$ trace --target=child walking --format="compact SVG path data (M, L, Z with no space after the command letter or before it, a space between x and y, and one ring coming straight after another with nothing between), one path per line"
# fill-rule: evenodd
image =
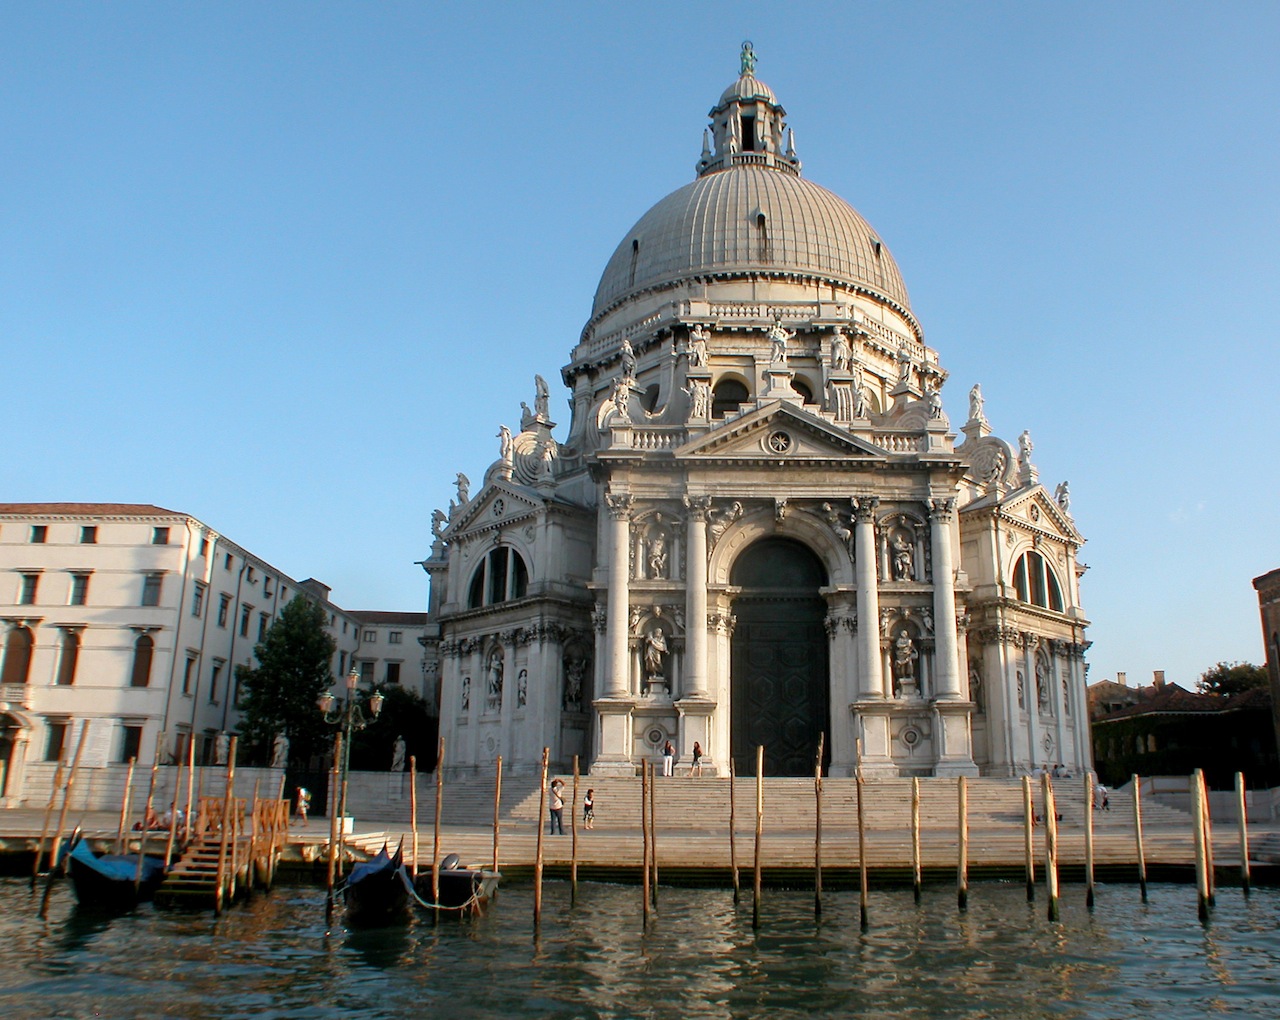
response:
M595 816L594 807L594 789L588 789L583 802L583 815L584 827L589 830L594 828L594 820Z

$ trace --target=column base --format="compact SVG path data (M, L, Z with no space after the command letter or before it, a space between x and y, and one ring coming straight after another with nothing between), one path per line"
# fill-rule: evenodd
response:
M973 759L970 714L974 706L970 701L934 701L934 712L936 721L935 738L938 756L934 771L935 776L979 776L979 770Z
M856 768L866 778L892 778L899 774L898 765L893 761L891 749L890 717L893 709L885 702L873 703L859 702L851 705L850 709L854 716L855 732L859 734Z
M590 766L589 775L634 775L632 714L635 702L629 698L602 698L594 701L593 706L598 714L600 725L600 743L596 759Z

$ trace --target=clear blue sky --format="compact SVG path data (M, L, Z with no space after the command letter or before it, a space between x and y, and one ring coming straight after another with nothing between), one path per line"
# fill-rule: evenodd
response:
M1280 565L1275 398L1280 257L1280 6L1273 3L645 4L2 3L0 12L0 335L6 351L8 438L0 469L2 499L151 502L195 515L296 577L319 576L347 608L423 609L431 508L446 505L458 470L478 481L497 453L497 424L516 424L536 372L557 383L611 250L648 206L692 178L707 110L736 75L740 41L754 40L762 78L787 107L807 176L847 198L876 228L900 263L916 312L952 379L943 394L954 420L964 416L968 386L980 380L995 430L1010 440L1029 427L1043 482L1069 479L1085 547L1084 605L1093 621L1092 679L1164 669L1185 684L1217 659L1263 658L1252 577Z

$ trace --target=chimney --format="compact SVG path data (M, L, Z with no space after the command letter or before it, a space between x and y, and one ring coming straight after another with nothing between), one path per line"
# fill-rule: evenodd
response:
M1157 690L1162 689L1165 683L1165 670L1153 670L1153 685Z
M1127 686L1127 676L1126 672L1117 671L1116 676L1116 682L1123 686Z

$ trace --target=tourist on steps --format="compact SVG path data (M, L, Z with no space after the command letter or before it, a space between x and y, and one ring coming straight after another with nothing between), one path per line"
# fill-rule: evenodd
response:
M673 776L674 770L675 750L669 738L665 743L662 751L663 761L663 773L664 777L669 777Z
M588 789L583 802L583 815L584 827L589 830L593 829L595 816L594 807L594 789Z
M564 781L558 778L552 781L550 789L550 805L549 809L550 817L550 834L563 834L563 813L564 801L562 793Z

